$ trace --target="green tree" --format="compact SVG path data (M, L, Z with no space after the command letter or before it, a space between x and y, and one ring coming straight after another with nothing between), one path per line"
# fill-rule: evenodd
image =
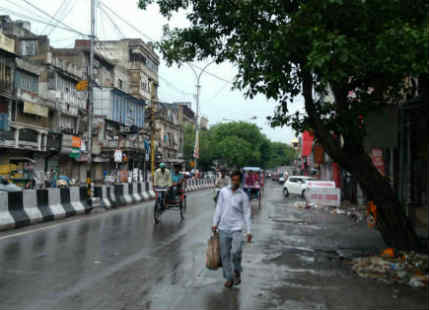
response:
M404 86L404 77L415 76L428 83L428 0L368 0L364 1L348 0L273 0L269 1L247 0L214 1L206 0L140 0L139 5L143 10L149 3L157 3L162 14L167 17L181 9L187 10L188 27L181 29L164 29L164 39L159 46L164 57L169 64L208 58L214 58L217 62L230 61L239 68L234 87L245 90L249 98L259 93L280 103L272 120L274 126L292 125L296 130L313 129L317 140L334 160L355 176L369 199L374 201L378 209L377 226L388 245L403 249L416 248L420 243L388 181L378 173L362 146L366 132L365 126L360 122L360 118L390 102L398 101ZM306 115L288 114L288 104L300 93L304 95ZM323 94L329 86L336 100L332 105L314 96L315 91ZM350 90L356 94L353 100L349 95ZM424 85L424 94L428 93L428 86ZM344 144L339 143L342 135Z
M288 145L283 143L278 142L274 142L272 143L271 144L271 154L270 159L268 163L268 168L273 168L286 165L290 165L292 164L294 159L296 159L296 153L294 149Z
M243 162L234 162L234 166L257 166L265 168L267 162L268 162L270 154L270 141L260 130L255 124L240 121L238 122L230 122L216 125L211 128L212 139L213 145L216 145L229 137L235 137L251 145L247 159ZM217 158L225 158L226 154L220 152L219 147L213 151ZM233 150L229 150L229 152L236 152Z

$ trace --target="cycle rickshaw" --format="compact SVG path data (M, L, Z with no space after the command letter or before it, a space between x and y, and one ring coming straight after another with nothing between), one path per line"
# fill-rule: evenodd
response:
M243 167L244 179L243 189L247 192L250 202L255 199L258 203L258 208L260 208L263 194L264 181L263 180L263 170L258 167Z
M184 213L186 212L187 204L186 195L185 191L186 181L185 181L180 185L174 185L170 188L164 187L159 187L155 188L155 192L156 196L155 198L154 215L154 220L155 224L160 223L160 219L163 212L170 210L174 210L179 211L181 221L184 220Z

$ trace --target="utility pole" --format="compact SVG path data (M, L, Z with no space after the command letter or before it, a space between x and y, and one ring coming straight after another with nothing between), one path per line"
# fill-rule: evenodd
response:
M155 120L156 107L155 96L155 86L153 81L150 82L151 92L151 168L152 182L154 181L155 167L155 135L156 131Z
M196 113L195 128L196 132L195 137L194 152L195 154L195 149L198 148L198 154L199 152L199 99L201 86L200 81L200 79L202 75L205 71L209 65L215 62L215 60L205 65L201 70L199 74L197 74L197 73L193 67L188 63L186 63L191 69L193 72L196 78ZM197 159L195 156L194 161L195 165L194 166L195 171L197 168Z
M90 200L93 195L91 190L92 178L92 148L93 144L92 137L93 113L94 98L93 97L93 76L94 54L94 50L95 28L95 0L91 0L91 24L90 47L90 53L88 75L88 101L87 105L88 111L88 166L87 175L88 195Z

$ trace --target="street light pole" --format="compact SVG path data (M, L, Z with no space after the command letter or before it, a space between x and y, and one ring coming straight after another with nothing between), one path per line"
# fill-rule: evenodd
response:
M196 71L189 63L186 63L191 69L195 75L197 84L196 85L196 118L195 123L196 131L195 138L194 151L195 153L195 148L198 147L198 153L199 151L199 100L201 84L200 83L200 79L203 73L204 73L208 66L215 62L215 60L214 60L204 66L201 70L199 74ZM194 158L195 163L194 168L196 171L197 167L197 158Z
M93 75L94 53L94 49L95 27L95 0L91 0L91 25L90 48L89 66L88 75L88 136L88 165L87 176L88 194L90 202L93 194L91 190L92 178L92 148L93 144L92 137L93 110L94 101L93 94Z

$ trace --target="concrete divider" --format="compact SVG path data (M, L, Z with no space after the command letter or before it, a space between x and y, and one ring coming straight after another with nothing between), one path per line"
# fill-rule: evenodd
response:
M53 214L55 219L63 218L66 216L66 212L64 208L61 204L60 193L60 189L58 188L49 188L48 191L48 195L49 207L51 210Z
M85 208L81 201L80 196L80 187L71 187L65 189L69 190L70 196L70 203L72 207L75 212L75 214L80 214L85 213Z
M145 182L142 184L143 196L144 201L147 201L151 199L150 195L149 194L149 183L147 182Z
M43 217L43 221L51 221L55 219L54 213L52 211L49 204L49 193L47 189L40 189L36 191L37 202L38 208Z
M94 189L94 196L100 199L101 203L101 207L106 209L110 209L111 208L111 204L110 200L107 196L107 186L101 185L99 186L95 186Z
M76 210L74 209L72 203L71 205L70 189L68 188L60 188L60 202L63 207L65 211L65 216L68 217L73 216L77 214Z
M141 183L133 183L132 186L133 191L132 196L135 202L138 203L142 202L143 200L143 198L139 190L141 187Z
M132 184L124 183L122 184L123 188L124 198L126 202L127 206L128 205L133 203L132 195L131 197L129 188L131 185Z
M123 206L127 204L127 201L125 200L124 193L124 189L123 184L115 184L114 187L114 194L116 198L117 206Z
M83 206L85 210L85 213L89 213L91 210L95 208L96 207L91 204L90 203L88 195L88 190L87 186L82 186L80 187L79 188L79 197L80 201ZM95 186L93 186L92 189L93 192L95 192Z
M0 192L0 230L4 230L11 229L15 228L15 221L9 210L9 201L8 192Z
M21 192L8 192L8 208L10 213L14 220L16 228L28 225L31 223L30 219L27 215L24 210L23 197L23 191L19 191Z
M55 220L79 214L88 213L95 207L89 203L87 187L82 185L81 187L55 188L32 190L26 190L19 192L0 192L0 230L18 228L35 223ZM150 200L155 198L155 193L153 189L151 181L128 184L117 184L113 186L103 185L94 187L94 195L101 206L107 209ZM195 191L201 189L206 189L214 186L214 180L210 179L202 179L198 180L186 179L185 192Z
M151 181L147 182L149 183L149 187L148 192L150 199L155 199L156 195L154 191L152 182Z
M141 198L141 201L144 201L148 200L148 197L145 197L145 183L143 182L139 182L137 185L137 190Z
M38 207L37 200L37 191L35 190L26 190L22 192L23 196L23 208L25 213L29 219L30 221L29 225L30 224L41 222L43 221L43 216Z
M107 192L107 196L111 203L112 207L113 208L117 208L120 204L120 202L117 197L115 193L115 189L114 185L112 186L107 186L106 188Z

